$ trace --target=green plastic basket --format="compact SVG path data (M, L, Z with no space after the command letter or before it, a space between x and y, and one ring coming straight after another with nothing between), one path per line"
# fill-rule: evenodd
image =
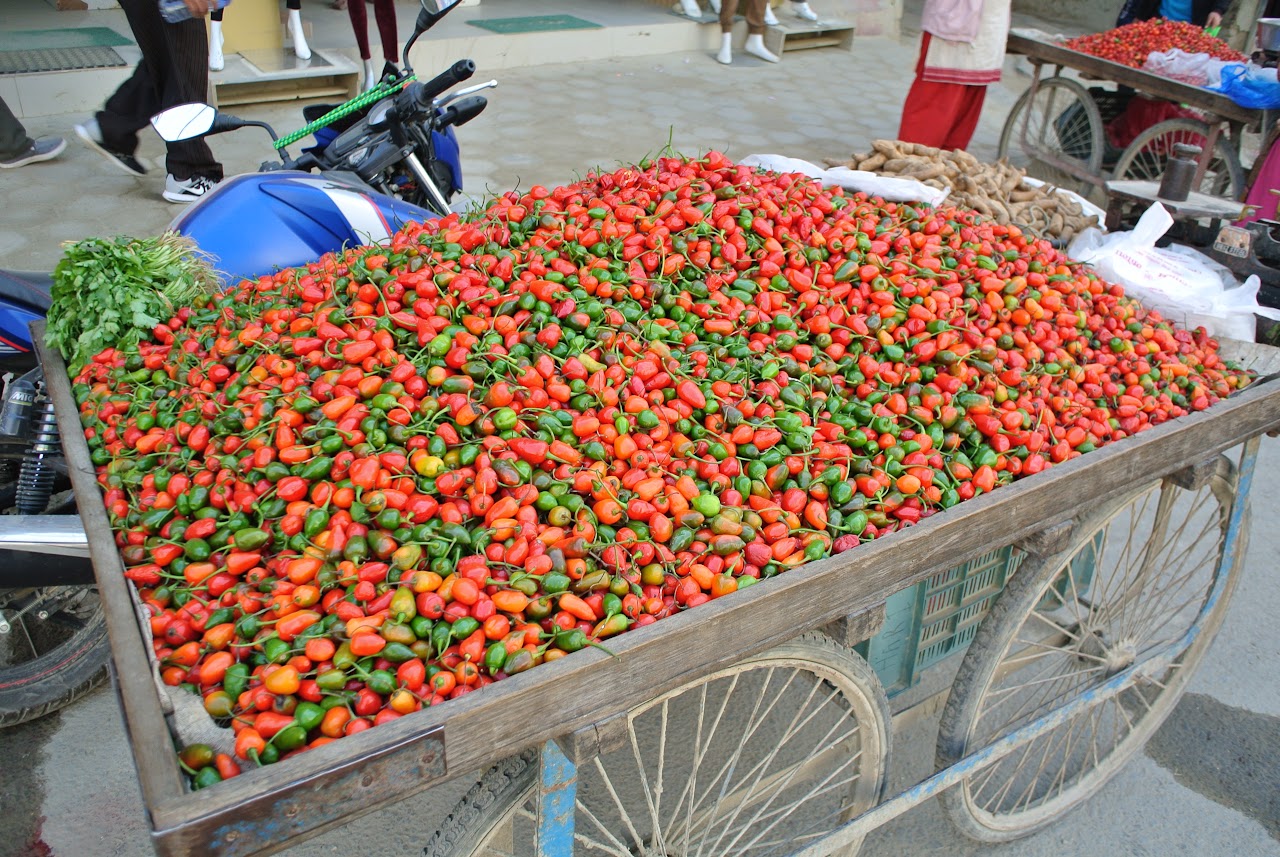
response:
M1002 547L962 565L934 575L886 599L886 621L880 633L856 647L876 671L888 694L892 696L913 687L922 671L949 656L963 651L973 639L978 627L1025 556L1011 547Z

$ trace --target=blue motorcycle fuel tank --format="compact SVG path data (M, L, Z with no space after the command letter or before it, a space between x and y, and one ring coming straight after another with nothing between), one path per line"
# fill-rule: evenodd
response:
M168 228L193 239L203 251L209 254L228 285L315 260L325 253L350 246L383 242L405 224L436 218L427 210L334 178L292 171L240 175L223 181L216 189L184 211Z

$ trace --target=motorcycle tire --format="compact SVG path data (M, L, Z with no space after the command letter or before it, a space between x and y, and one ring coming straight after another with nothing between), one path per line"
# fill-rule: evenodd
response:
M74 587L84 592L77 594L83 608L79 612L79 627L46 651L30 648L36 656L10 664L7 658L0 660L0 728L12 726L42 717L74 702L105 682L110 653L104 616L95 587ZM0 604L7 603L18 590L0 590ZM22 633L15 623L10 630L11 635ZM44 631L37 629L34 636L27 632L29 638L39 638Z
M100 686L107 679L110 654L105 618L95 585L15 589L0 589L0 612L11 627L7 634L0 635L0 728L21 724L45 716L74 702ZM69 490L55 494L45 512L49 514L76 514L73 496ZM13 604L34 593L44 597L40 608L27 611L19 620ZM13 498L13 484L0 485L0 507L9 507ZM0 562L4 562L4 552L0 551Z

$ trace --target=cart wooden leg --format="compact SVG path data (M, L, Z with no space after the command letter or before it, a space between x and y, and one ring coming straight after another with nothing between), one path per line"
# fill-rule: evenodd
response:
M554 739L543 746L540 756L540 778L536 796L538 819L537 857L572 857L574 838L574 819L577 784L577 769L573 762L566 756Z

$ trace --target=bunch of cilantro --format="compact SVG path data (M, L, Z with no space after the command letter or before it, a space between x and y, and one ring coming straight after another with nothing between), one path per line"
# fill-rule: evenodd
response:
M104 348L127 348L150 336L154 327L202 293L214 292L220 283L208 260L188 238L169 232L153 238L93 238L67 243L64 255L55 268L51 293L52 303L47 318L46 343L60 351L73 375Z

